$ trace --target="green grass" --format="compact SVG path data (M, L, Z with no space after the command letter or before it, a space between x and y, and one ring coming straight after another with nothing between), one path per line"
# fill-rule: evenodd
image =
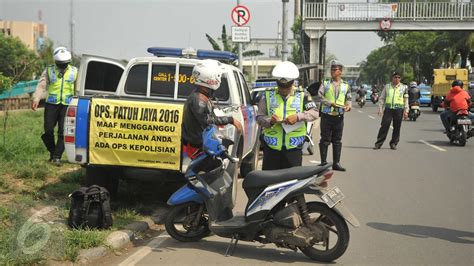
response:
M124 228L127 224L137 221L143 220L144 216L150 214L154 209L150 202L150 195L157 194L153 188L150 193L145 195L142 188L136 188L137 194L129 193L131 189L128 183L121 191L122 198L117 202L113 202L113 212L114 224L111 230L100 231L96 230L70 230L64 223L68 216L70 203L69 194L82 185L85 173L84 169L77 165L65 163L60 168L47 163L49 156L40 138L43 131L43 110L35 112L31 111L11 112L8 117L6 131L4 131L5 114L0 112L0 265L44 264L47 259L74 261L81 249L103 245L106 237L111 231ZM56 208L55 216L47 218L54 224L47 223L51 233L47 242L42 248L30 254L26 254L22 251L32 246L48 233L40 226L28 227L28 219L32 216L31 209L40 210L46 206L52 206ZM22 243L17 240L23 227ZM24 234L26 229L30 229L29 234Z

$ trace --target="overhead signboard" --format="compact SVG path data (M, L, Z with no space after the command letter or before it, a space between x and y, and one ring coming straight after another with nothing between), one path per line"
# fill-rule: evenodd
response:
M249 9L245 6L241 5L236 5L238 6L234 7L231 13L231 17L233 22L238 26L243 26L247 24L249 22L250 18L250 13Z
M242 43L246 43L250 42L250 27L238 27L234 26L231 28L232 34L232 42L237 42L237 43L241 42Z

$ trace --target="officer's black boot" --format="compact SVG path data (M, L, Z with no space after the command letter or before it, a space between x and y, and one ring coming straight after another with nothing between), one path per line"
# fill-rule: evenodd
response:
M328 145L322 144L324 143L319 143L319 147L321 159L321 162L320 166L326 165L327 163L327 159Z
M338 171L346 171L346 169L342 167L342 165L338 162L340 162L340 158L342 149L342 144L333 144L333 170Z

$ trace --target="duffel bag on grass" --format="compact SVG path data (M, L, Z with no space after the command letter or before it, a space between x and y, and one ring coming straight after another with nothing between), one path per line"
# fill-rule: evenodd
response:
M95 185L88 187L82 187L76 190L69 195L71 199L71 203L68 220L68 225L72 228L81 229L86 228L107 229L113 224L110 206L110 194L105 188Z

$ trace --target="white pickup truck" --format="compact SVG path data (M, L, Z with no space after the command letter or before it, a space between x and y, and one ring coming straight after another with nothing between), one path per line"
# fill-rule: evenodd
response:
M117 187L119 178L132 178L146 180L158 180L164 183L172 181L183 181L182 176L190 160L181 150L181 133L182 109L186 99L194 89L194 81L191 74L194 66L200 60L207 58L228 62L237 59L234 54L227 52L155 47L147 50L155 56L134 58L126 64L116 60L94 56L83 56L81 63L77 82L80 92L72 101L68 109L65 124L65 148L69 162L83 165L86 169L86 185L96 184L104 186L114 193ZM219 128L235 142L229 149L231 156L241 158L240 162L228 165L227 170L236 181L239 173L243 177L256 168L259 148L258 127L256 120L257 107L252 105L247 82L239 69L229 64L223 64L223 73L221 87L215 92L217 109L213 111L218 115L231 115L243 124L243 133L239 135L232 125Z

